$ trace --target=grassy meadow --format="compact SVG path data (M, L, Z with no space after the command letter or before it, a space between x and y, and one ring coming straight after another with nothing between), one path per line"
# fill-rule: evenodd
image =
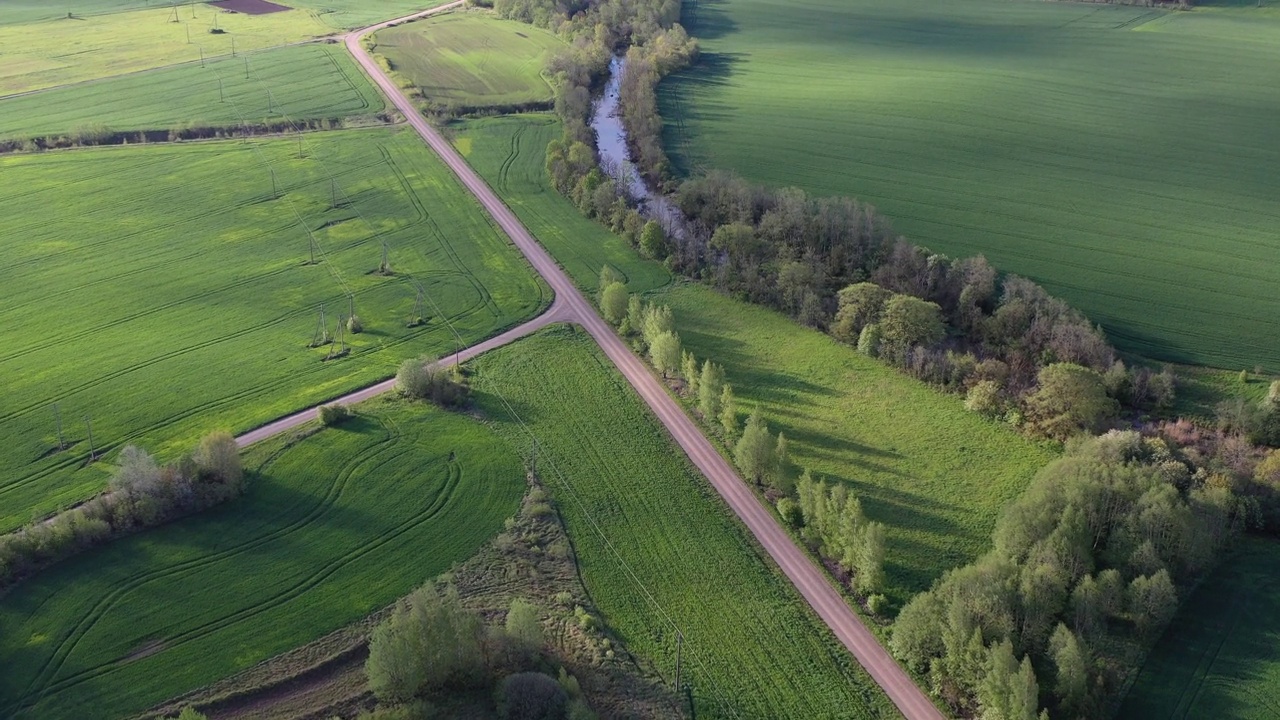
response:
M501 19L484 13L464 12L440 15L382 30L374 36L376 52L388 59L393 69L416 84L431 103L465 109L480 110L497 107L517 107L550 103L553 99L552 87L542 73L548 57L565 44L552 32L523 23Z
M593 293L602 264L614 265L627 279L630 289L672 306L685 348L723 364L745 411L759 403L775 431L785 430L796 462L830 479L845 481L862 497L868 516L889 526L889 595L899 603L926 587L946 569L969 562L988 548L990 533L999 512L1053 455L1007 428L964 411L962 398L943 394L769 310L724 297L701 285L672 285L662 265L642 259L619 238L583 216L550 186L544 170L546 142L560 135L557 123L542 116L520 116L467 121L459 126L453 142L583 289Z
M456 342L440 316L446 315L468 345L530 317L549 301L550 293L435 156L409 131L377 130L306 134L301 159L294 139L214 142L107 148L0 157L0 235L0 297L8 327L0 357L6 392L0 400L0 468L0 530L7 530L99 491L108 476L107 463L87 464L91 418L94 448L107 456L129 442L172 457L212 429L244 430L391 375L406 356L452 351ZM349 337L352 352L344 358L325 362L326 348L309 349L323 306L331 334L351 295L366 331ZM425 289L427 324L410 329L419 284ZM68 450L58 453L54 404L60 411ZM394 275L377 275L384 242ZM308 230L315 240L316 264L310 264ZM272 198L272 170L282 196Z
M71 133L81 128L105 127L114 130L162 130L186 124L222 126L320 118L368 119L385 109L385 102L341 45L309 44L217 59L202 67L198 64L177 66L13 97L0 99L0 139Z
M1259 719L1276 718L1280 711L1280 547L1275 540L1250 539L1189 597L1142 667L1117 716L1152 719L1217 718Z
M469 163L502 198L524 224L550 252L580 288L589 293L596 292L601 268L607 263L623 275L633 292L648 292L670 284L673 276L662 264L641 259L623 240L595 222L586 218L551 185L545 169L546 145L561 135L560 122L551 114L521 114L517 115L459 121L450 126L452 142Z
M281 0L276 3L308 12L317 20L334 29L347 29L363 27L381 21L404 16L420 10L443 4L442 0ZM148 9L166 9L169 13L176 0L68 0L64 3L51 4L46 0L5 0L0 6L0 25L65 19L69 11L77 18L86 19L92 16ZM191 19L189 3L177 0L184 13L182 20ZM207 15L212 9L198 3L197 19L202 11Z
M171 22L173 8L163 7L69 19L63 16L58 19L32 23L0 25L0 96L86 81L182 63L200 64L201 52L206 60L233 54L304 41L332 34L336 31L310 11L296 10L260 15L222 12L202 3L178 7L179 22ZM221 33L210 33L216 24Z
M669 151L682 169L731 168L763 184L803 187L818 194L851 194L876 205L908 239L952 255L983 253L1000 269L1033 278L1088 313L1122 349L1166 361L1280 372L1280 264L1275 263L1278 179L1280 90L1271 73L1280 56L1280 8L1244 3L1178 12L1087 3L990 0L899 2L895 0L734 0L686 4L685 23L702 44L702 61L659 86Z
M559 506L579 561L580 573L592 601L632 651L666 679L674 674L677 624L684 634L683 677L692 687L697 717L782 718L852 718L897 717L889 702L806 608L795 590L753 545L753 541L587 335L573 328L557 327L480 357L473 364L477 401L498 432L526 452L531 444L521 419L538 440L537 468Z
M250 485L246 496L225 506L103 547L58 565L0 598L0 652L7 670L0 674L0 715L16 720L130 716L156 703L238 671L361 618L473 554L517 508L526 485L519 457L492 432L475 420L406 401L382 400L364 404L353 421L302 439L281 436L249 450L245 459Z

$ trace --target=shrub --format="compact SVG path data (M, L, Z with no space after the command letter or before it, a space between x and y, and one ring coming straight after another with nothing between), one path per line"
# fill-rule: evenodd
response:
M348 419L352 414L349 408L344 405L336 404L324 405L319 408L319 418L322 424L329 427L338 425Z
M358 316L352 314L347 321L347 329L350 334L360 334L364 330L362 322Z
M448 408L460 406L465 402L469 391L456 368L448 369L439 366L434 359L424 357L403 361L397 374L397 387L402 394L414 398L427 400L442 407Z
M882 594L873 594L867 597L867 607L868 611L877 616L884 616L889 604L887 597Z
M782 497L777 502L777 511L784 522L794 527L800 527L803 523L803 514L798 504L788 497Z
M527 672L511 675L502 682L499 692L499 717L509 720L562 720L565 716L568 695L564 688L552 678L541 673Z

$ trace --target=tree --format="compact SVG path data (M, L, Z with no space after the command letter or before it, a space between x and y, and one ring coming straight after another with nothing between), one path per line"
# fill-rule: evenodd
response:
M1038 375L1038 388L1026 401L1027 415L1032 427L1036 432L1062 441L1081 431L1096 432L1105 420L1115 415L1119 409L1116 401L1108 396L1102 376L1092 369L1069 363L1054 363L1043 368Z
M499 716L504 720L563 720L568 702L568 694L558 682L545 674L533 672L525 672L512 675L503 680L499 690Z
M978 687L978 698L983 710L983 720L1036 720L1038 708L1038 686L1029 657L1024 657L1020 665L1015 658L1012 643L1007 639L991 647L989 656L987 673Z
M451 585L441 587L428 582L398 604L390 617L375 628L371 638L365 667L371 689L381 701L406 702L420 693L440 688L447 683L470 684L480 679L483 662L481 642L483 627L478 618L463 608L456 589Z
M606 264L602 266L598 282L598 292L603 293L603 290L613 283L621 283L625 284L625 278L611 266Z
M681 361L681 373L686 382L688 393L695 396L698 394L699 372L699 367L696 358L692 352L686 350L682 352Z
M993 380L979 380L964 396L964 409L989 418L997 417L1004 412L1004 398L998 383Z
M641 252L645 257L653 259L663 259L668 253L667 238L660 224L653 220L649 220L642 229L639 243Z
M206 715L196 710L191 706L187 706L180 712L176 719L177 720L208 720Z
M231 488L239 488L243 479L243 469L237 443L232 435L225 431L217 431L204 436L194 456L195 463L200 472L201 476L211 478Z
M542 647L544 640L542 627L539 621L536 607L530 603L520 598L514 598L511 603L505 622L505 629L508 636L522 652L531 654L536 652Z
M779 432L773 453L774 466L770 474L772 486L784 496L790 495L794 487L791 477L790 459L788 442L784 433Z
M628 295L625 285L619 282L612 282L601 291L600 298L600 308L604 319L612 325L617 326L627 317L627 311Z
M1054 693L1058 698L1064 710L1073 715L1078 716L1084 714L1089 685L1090 663L1086 649L1076 636L1064 624L1058 623L1050 639L1049 650L1055 667L1055 678Z
M433 358L424 357L405 360L401 365L397 374L397 387L400 393L409 397L427 400L442 407L448 408L460 405L466 400L468 389L456 368L443 368Z
M721 396L719 401L720 407L720 421L727 438L731 439L738 433L738 425L736 404L731 384L725 383L723 386Z
M703 416L709 423L717 420L721 410L721 397L724 386L724 374L722 368L708 360L703 363L698 385L699 409Z
M863 329L867 326L878 321L886 303L894 294L874 283L862 282L844 288L838 294L838 309L830 331L837 339L850 344L856 344Z
M763 481L773 467L774 441L760 412L757 408L749 417L741 437L734 448L735 461L738 467L748 479L757 482Z
M932 346L946 336L939 305L907 295L895 295L886 302L879 323L882 335L881 349L895 359L901 361L913 346Z
M632 294L628 299L626 324L631 332L639 333L643 331L644 325L644 304L640 296L636 294Z
M864 595L880 591L884 581L884 575L883 564L885 556L885 526L879 522L871 522L866 524L861 534L860 549L857 565L858 574L856 579L858 588Z
M1139 633L1148 638L1157 630L1163 627L1173 616L1177 608L1177 594L1167 570L1162 569L1151 576L1139 576L1132 581L1129 588L1129 608L1131 616Z
M645 343L651 345L658 336L665 332L675 332L673 313L668 306L650 305L646 307L641 329Z
M857 342L857 348L858 352L869 357L879 357L882 337L881 328L878 323L872 323L863 327Z
M664 331L657 335L650 343L650 355L653 366L666 378L668 374L679 368L681 347L679 337L673 331Z

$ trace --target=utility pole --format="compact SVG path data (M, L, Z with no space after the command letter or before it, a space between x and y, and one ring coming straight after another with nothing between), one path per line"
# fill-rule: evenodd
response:
M249 78L249 59L246 55L245 62L245 79L248 80Z
M53 411L55 418L56 428L58 440L58 448L60 451L65 449L65 445L60 412L60 408L58 403L54 403L53 407Z
M298 138L298 159L304 159L303 144L303 137L301 131L299 131Z
M191 44L190 33L190 28L189 24L185 25L184 25L186 32L187 44Z
M234 34L231 39L231 54L233 57L236 55L235 44L235 39Z
M93 441L91 419L87 414L84 418L87 426L88 435L88 439L90 446L90 453L89 458L90 464L96 460L96 452Z
M270 91L268 88L267 92L268 96L268 115L273 114L273 99ZM248 79L248 75L246 70L246 79ZM246 60L246 69L247 67L247 58Z
M677 693L681 693L681 686L680 682L681 676L681 662L683 639L683 633L677 630L677 653L675 679L675 688Z
M218 84L219 90L220 102L225 102L225 99L223 89L223 82L219 77Z
M278 199L279 195L276 176L275 172L273 168L269 168L271 178L272 188L272 193L273 199ZM313 263L314 261L314 255L313 257Z
M205 66L205 61L202 46L200 49L200 57L201 67L204 68Z
M338 207L337 195L337 191L336 180L331 180L331 210Z

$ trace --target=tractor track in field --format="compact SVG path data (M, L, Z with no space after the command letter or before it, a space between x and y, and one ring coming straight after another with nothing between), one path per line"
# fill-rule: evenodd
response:
M353 57L394 106L474 196L556 294L552 309L538 320L553 317L582 326L693 462L831 631L853 655L904 716L912 720L934 720L944 716L871 633L807 553L800 549L655 377L597 313L559 265L455 149L425 118L382 70L361 43L365 36L393 25L462 7L462 0L348 33L343 41ZM315 416L315 409L301 414L295 425Z

